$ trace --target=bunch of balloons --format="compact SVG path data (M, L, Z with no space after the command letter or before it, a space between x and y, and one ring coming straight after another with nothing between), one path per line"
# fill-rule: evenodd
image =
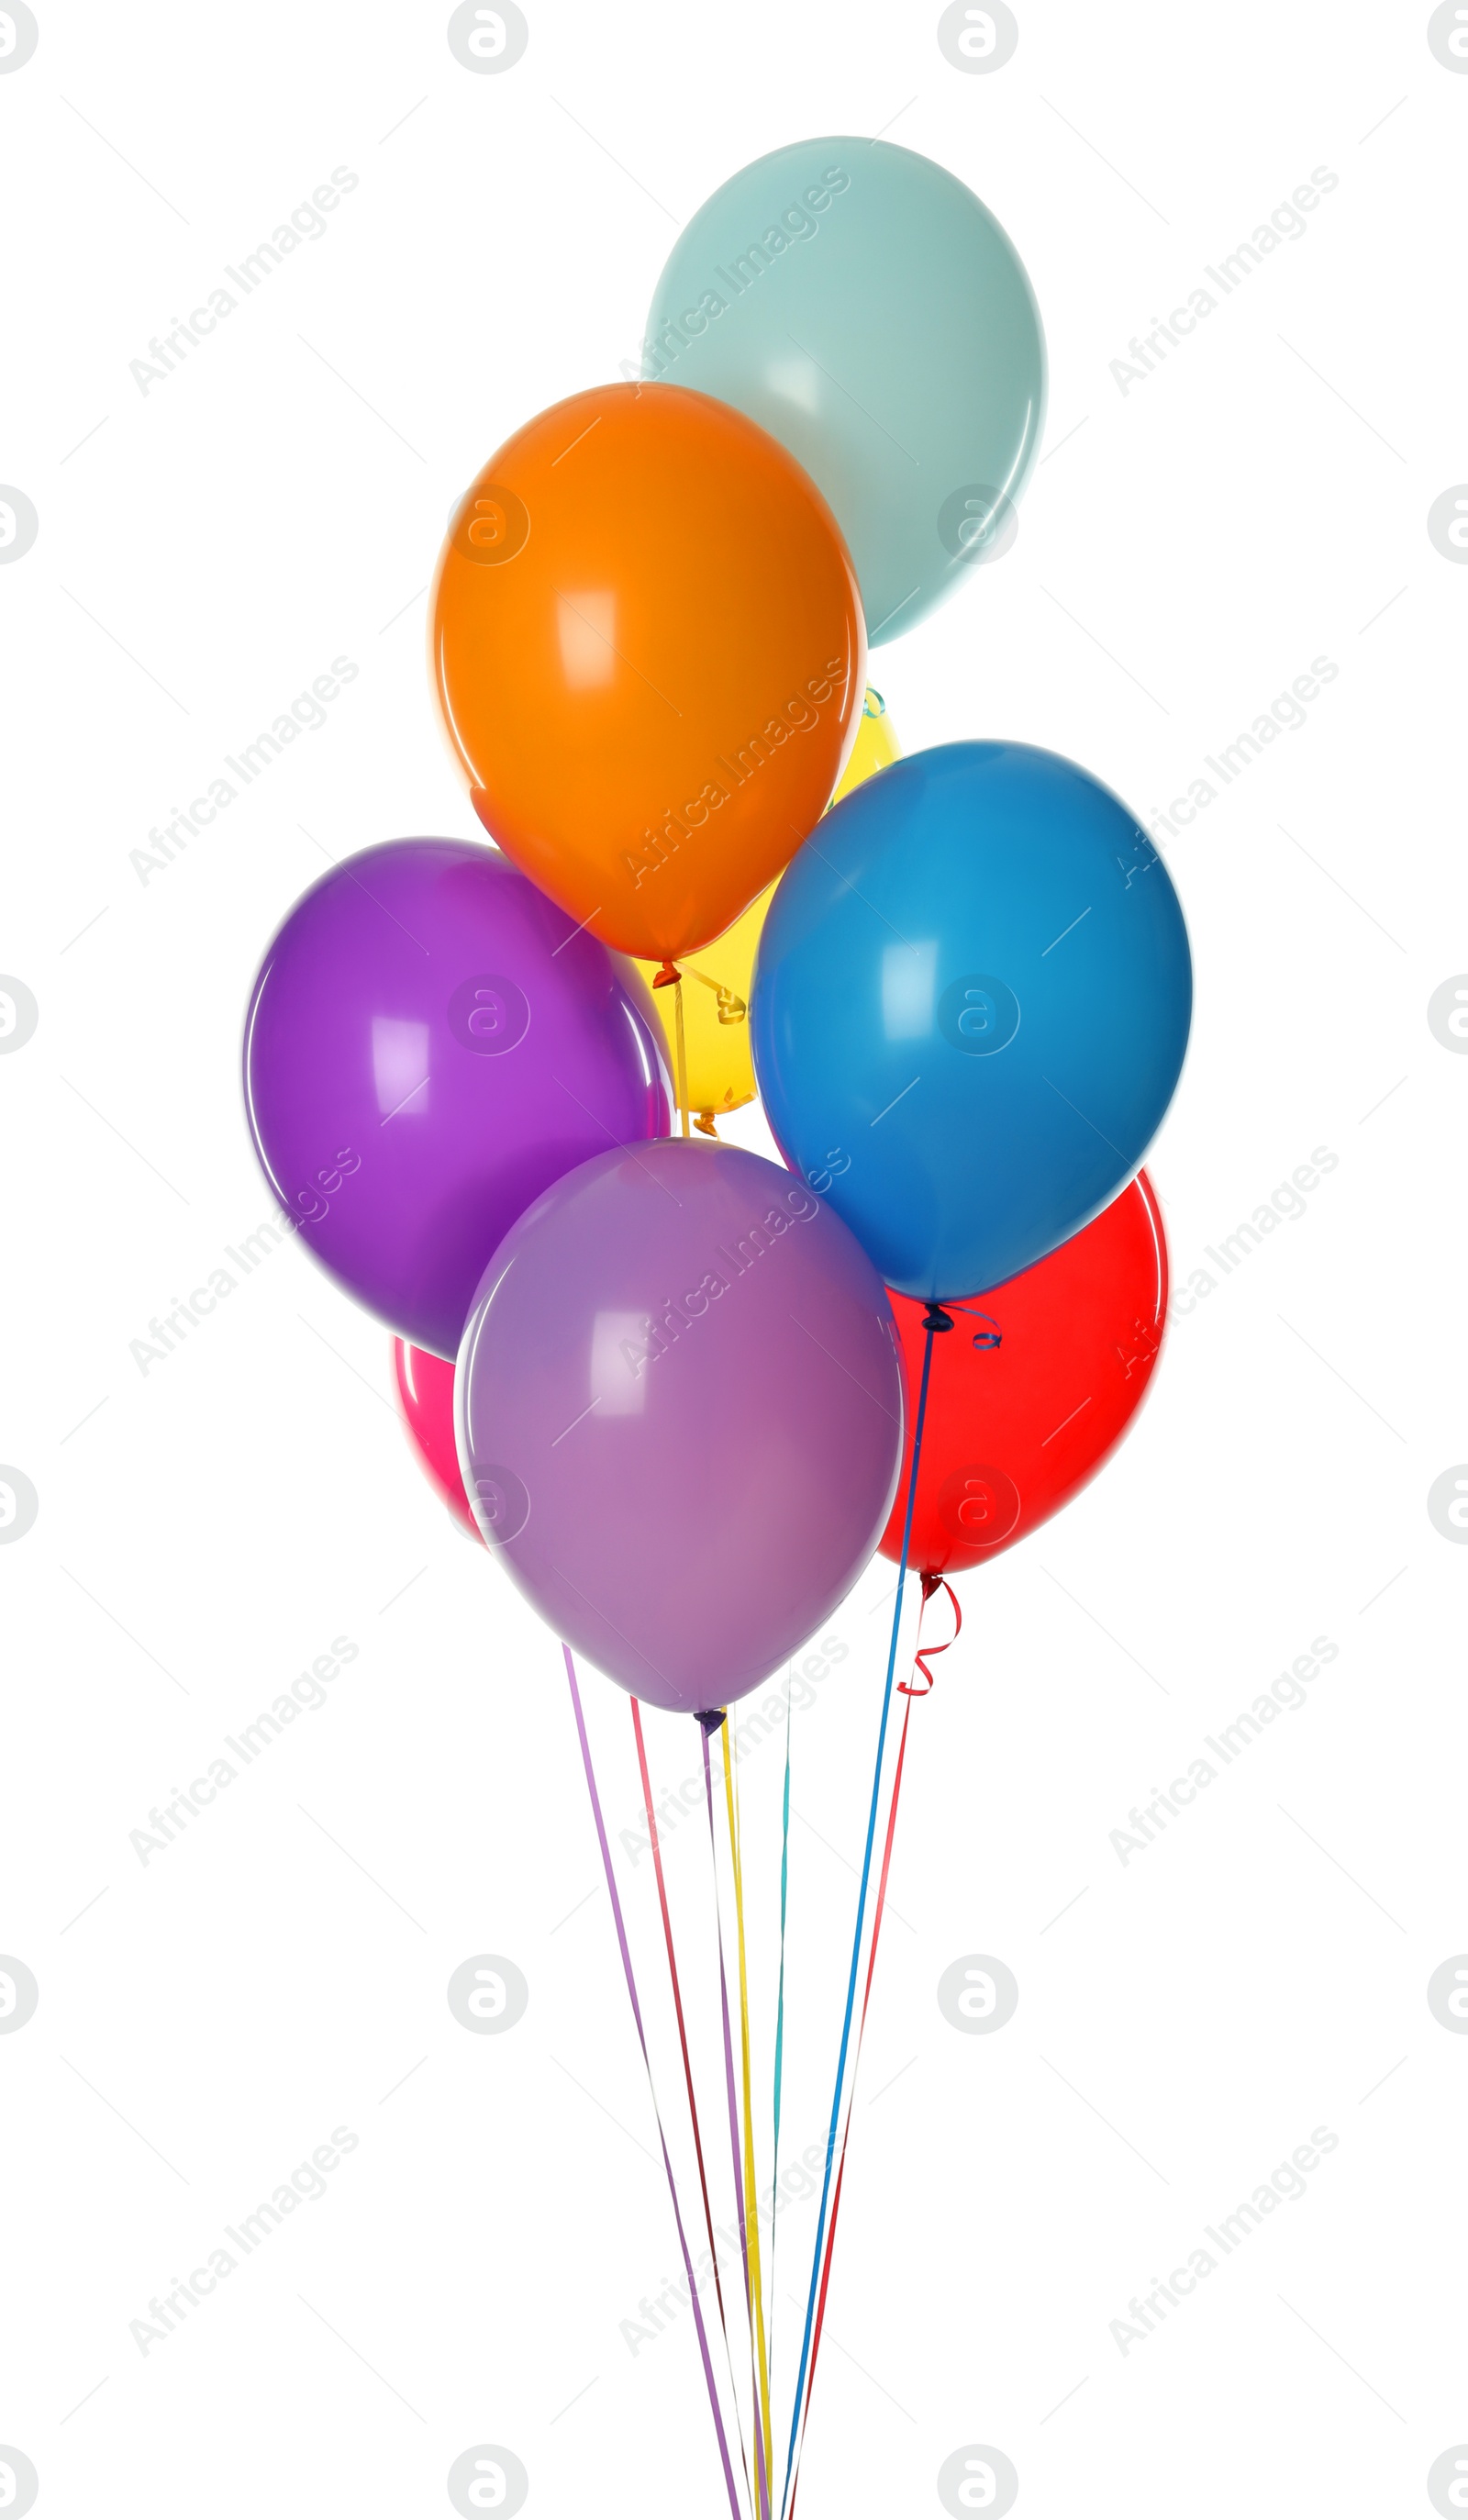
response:
M1179 1080L1191 1012L1188 941L1171 878L1126 805L1078 765L1024 744L968 739L901 759L867 656L980 574L1035 465L1045 406L1044 336L1024 268L993 215L944 168L887 143L827 138L776 151L724 184L684 230L653 295L640 382L590 388L530 419L491 457L457 508L431 593L431 661L440 719L486 839L389 839L338 864L296 904L267 951L248 1006L244 1059L249 1128L272 1189L319 1263L394 1332L398 1390L429 1475L568 1647L610 1676L639 1701L699 1717L705 1739L827 1619L878 1546L932 1587L1010 1546L1070 1498L1120 1438L1153 1372L1168 1296L1162 1219L1139 1164ZM783 2487L777 2491L757 2264L744 2266L755 2377L751 2507L766 2516L789 2496L830 2264L824 2193ZM717 1123L759 1092L783 1166L719 1140ZM867 1841L869 1872L898 1632L894 1617ZM829 2189L853 2010L849 1997L826 2167ZM733 2508L734 2473L705 2345L704 2363Z

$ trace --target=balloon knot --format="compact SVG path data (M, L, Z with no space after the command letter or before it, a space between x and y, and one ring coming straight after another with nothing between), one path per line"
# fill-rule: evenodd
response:
M924 1602L931 1598L933 1593L943 1587L944 1579L940 1574L932 1572L923 1572L920 1577L921 1596Z
M676 984L682 976L676 965L669 960L665 959L659 971L655 974L652 984L654 989Z
M929 1332L951 1331L955 1327L953 1319L939 1302L930 1301L924 1314L922 1327Z
M696 1713L695 1719L702 1729L706 1736L711 1736L723 1727L727 1720L727 1710L714 1709Z
M713 1110L705 1110L694 1115L694 1124L699 1132L710 1138L717 1139Z

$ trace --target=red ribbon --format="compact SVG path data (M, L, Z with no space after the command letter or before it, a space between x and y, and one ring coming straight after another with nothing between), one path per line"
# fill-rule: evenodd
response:
M678 2188L656 2094L636 1981L586 1727L574 1663L569 1647L562 1645L577 1732L619 1950L638 2039L645 2067L695 2328L733 2520L741 2520L740 2506L729 2453L726 2430L708 2346L706 2329L679 2199Z
M926 1687L918 1688L909 1681L898 1686L910 1702L904 1714L885 1838L852 2077L852 2094L843 2135L816 2317L806 2403L808 2412L822 2338L855 2097L856 2084L885 1906L905 1761L912 1700L929 1694L935 1682L926 1657L949 1649L962 1628L961 1609L951 1586L939 1575L925 1572L921 1577L922 1599L917 1632L920 1641L922 1616L933 1593L940 1589L947 1592L955 1613L954 1636L941 1644L914 1650L914 1667L922 1672ZM800 2469L798 2460L790 2497L788 2520L793 2520Z
M631 1709L642 1783L679 2034L705 2223L717 2303L728 2357L730 2353L728 2324L724 2304L702 2141L662 1860L638 1698L631 1697ZM744 2463L746 2486L748 2481L747 2458Z
M914 1669L921 1670L926 1687L918 1688L910 1681L899 1685L900 1692L911 1697L927 1695L934 1685L934 1676L930 1670L928 1657L948 1650L957 1640L962 1624L961 1608L953 1588L946 1579L934 1573L925 1573L920 1578L922 1598L918 1624L918 1647L914 1649ZM940 1589L947 1593L954 1611L955 1625L953 1636L942 1644L920 1647L922 1618L932 1594Z
M852 2079L852 2099L844 2128L823 2268L822 2273L806 2397L807 2418L821 2344L854 2106L855 2091L886 1898L911 1713L911 1702L905 1710L886 1833ZM793 2520L800 2472L798 2459L790 2497L788 2520ZM928 1693L907 1689L909 1697Z

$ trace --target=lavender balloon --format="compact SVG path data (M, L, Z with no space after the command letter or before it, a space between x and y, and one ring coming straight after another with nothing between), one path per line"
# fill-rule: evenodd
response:
M487 1260L521 1211L560 1176L596 1152L665 1132L670 1108L652 1007L635 971L572 922L494 849L455 839L394 839L344 860L299 900L273 941L252 991L245 1036L245 1097L254 1147L275 1193L318 1260L345 1289L409 1342L452 1359Z
M672 1141L601 1155L562 1179L513 1225L481 1282L457 1364L456 1404L461 1469L484 1539L556 1633L633 1694L672 1711L704 1712L739 1698L776 1671L838 1604L873 1549L891 1505L901 1457L903 1385L890 1308L877 1274L837 1215L788 1172L739 1148Z

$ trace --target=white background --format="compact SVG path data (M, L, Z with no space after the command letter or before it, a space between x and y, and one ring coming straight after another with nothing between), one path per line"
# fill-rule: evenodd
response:
M871 668L904 745L1004 733L1074 754L1150 817L1321 654L1338 677L1168 851L1197 956L1197 1021L1184 1081L1153 1158L1179 1276L1220 1279L1174 1327L1149 1406L1106 1476L1057 1522L965 1584L965 1634L919 1708L800 2510L936 2512L939 2463L967 2442L1005 2451L1027 2513L1426 2513L1429 2462L1468 2434L1463 2288L1467 2049L1427 2009L1428 1973L1465 1946L1461 1555L1428 1521L1427 1488L1464 1454L1461 1116L1468 1072L1428 1031L1428 996L1468 962L1457 735L1467 580L1428 541L1428 506L1465 473L1460 301L1466 80L1432 58L1419 6L1028 6L1007 67L965 77L939 54L933 8L752 0L736 12L541 0L512 72L470 75L429 6L46 6L35 58L0 84L7 389L0 474L35 503L38 539L0 578L8 853L2 966L35 992L39 1028L0 1068L8 1193L0 1456L35 1483L39 1519L1 1558L0 1945L36 1974L38 2011L0 2047L5 2189L0 2436L35 2462L45 2513L437 2513L466 2446L507 2444L528 2469L532 2514L725 2509L689 2318L634 2354L620 2329L678 2264L555 1642L432 1500L390 1410L386 1336L285 1247L146 1377L129 1344L267 1214L236 1085L240 1012L267 935L332 854L401 832L475 833L429 709L422 599L450 502L521 419L631 359L676 226L737 165L792 137L882 128L963 176L1010 230L1036 285L1052 359L1048 435L1012 552ZM788 2143L823 2136L886 1634L879 1566L834 1623L848 1656L795 1719ZM146 1868L128 1834L338 1635L360 1647L329 1695ZM129 854L340 653L359 678L187 854L143 884ZM1123 1867L1110 1833L1319 1635L1339 1657L1166 1835ZM309 2203L146 2357L128 2325L339 2125L360 2141ZM358 188L175 374L142 394L128 366L339 165ZM1123 394L1109 366L1320 165L1337 189L1159 371ZM1109 2326L1321 2125L1338 2147L1157 2332L1123 2356ZM707 1849L691 1820L668 1848L715 2162L726 2161L710 2033ZM766 1743L745 1775L762 2087L767 2088L780 1751ZM514 1958L531 2000L512 2033L471 2038L445 2004L450 1969L480 1951ZM937 2008L939 1972L972 1951L1004 1958L1021 2000L1001 2034L960 2037ZM1204 1257L1322 1145L1337 1168L1227 1279ZM666 2104L676 2118L649 1865L620 1858ZM586 1676L612 1829L635 1821L637 1780L624 1698ZM780 2221L781 2397L813 2224L798 2203ZM690 1726L649 1718L657 1780L691 1775Z

